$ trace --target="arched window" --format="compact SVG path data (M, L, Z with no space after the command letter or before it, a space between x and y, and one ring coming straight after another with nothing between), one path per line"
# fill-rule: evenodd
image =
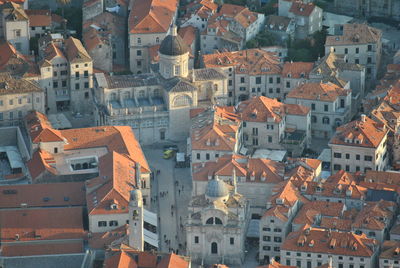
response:
M315 116L311 116L311 121L312 123L316 123L317 121L317 117Z
M180 95L176 97L173 102L173 106L179 107L180 106L187 106L192 104L192 100L189 96L185 95Z
M218 246L216 242L212 242L214 243L211 243L211 254L218 254Z
M216 217L215 220L215 224L223 225L222 224L222 223L221 219Z
M330 123L330 119L327 117L323 117L323 118L322 122L323 120L323 124L329 124Z
M145 98L145 91L144 90L140 90L138 96L140 98Z
M214 220L211 216L208 220L207 218L206 224L213 224L214 222Z
M83 168L84 169L88 169L88 163L83 163L82 169Z
M124 96L123 94L124 98L123 96L124 99L129 99L130 97L130 92L124 92Z
M161 92L160 89L154 89L153 94L154 97L158 97L161 96Z
M117 100L117 94L116 93L112 93L111 96L111 101L113 101Z

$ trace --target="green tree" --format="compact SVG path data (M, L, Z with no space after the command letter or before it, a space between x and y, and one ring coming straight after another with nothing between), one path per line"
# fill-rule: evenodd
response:
M256 39L252 39L247 42L246 43L246 48L249 49L258 47L258 43Z
M257 12L262 13L266 14L264 15L269 15L276 14L277 12L276 4L278 3L278 0L270 0L268 3L260 7L257 11Z

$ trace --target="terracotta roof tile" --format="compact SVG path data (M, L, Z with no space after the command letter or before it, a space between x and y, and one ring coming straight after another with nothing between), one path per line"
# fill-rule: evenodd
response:
M343 24L343 35L327 36L325 46L346 45L361 44L376 43L381 39L382 35L382 31L376 28L369 26L366 24L352 24Z
M104 268L138 268L138 266L133 256L130 255L124 251L121 251L116 253L110 257L107 257L104 262Z
M72 240L74 241L55 242L47 241L44 243L37 243L33 244L23 243L12 244L8 243L3 244L1 247L2 256L11 257L21 256L44 255L54 255L65 254L84 253L84 248L83 241L78 241Z
M132 34L149 33L164 33L168 32L173 19L175 14L177 10L178 2L177 0L145 0L141 1L135 1L132 7L132 11L129 16L128 25L128 32Z
M340 87L334 84L330 83L304 83L293 89L287 96L287 98L295 98L302 99L317 100L329 102L333 102L341 96L347 96L351 91Z
M51 14L50 10L27 10L25 11L29 18L29 26L32 27L50 27L51 25L52 20L51 18Z
M0 72L8 72L15 76L27 77L31 77L40 76L40 72L36 63L27 56L22 54L16 50L12 44L7 41L2 40L4 41L0 41Z
M379 259L383 259L396 260L396 261L400 260L400 241L384 241L382 245L381 246L381 252L379 258Z
M184 41L188 46L189 47L191 47L193 43L196 39L197 30L198 29L193 26L190 25L185 27L179 28L178 33Z
M310 62L285 62L283 66L282 72L282 76L284 77L297 78L308 78L309 74L312 70L314 66L314 63Z
M35 241L46 240L69 239L78 239L83 238L84 233L82 220L83 212L82 207L59 207L55 208L41 208L6 210L0 210L1 236L1 242L15 242L16 235L20 236L18 241Z
M193 179L200 181L208 181L208 176L233 176L233 169L236 173L236 176L245 177L248 183L254 182L275 183L283 181L284 165L283 163L278 162L267 159L251 158L244 156L233 154L235 155L224 155L218 158L216 162L206 162L202 168L202 164L193 164Z
M331 218L338 218L342 216L342 212L344 211L345 207L343 203L330 202L324 201L311 201L311 202L304 204L299 211L293 221L294 224L303 224L314 225L317 221L317 217L325 216L329 216Z
M361 147L377 148L385 137L387 136L388 131L384 125L380 124L373 120L365 116L365 120L356 120L348 123L337 128L334 136L330 139L330 144L337 145L343 145Z
M20 208L21 204L25 204L29 207L33 207L74 206L82 206L86 204L84 186L84 182L69 182L65 183L57 183L39 184L17 185L0 186L0 208Z
M65 42L65 52L66 56L70 62L81 61L90 61L92 60L90 56L82 44L81 41L73 37L69 37Z
M353 220L349 219L345 219L328 217L322 217L319 226L322 228L329 230L329 229L341 231L351 231Z
M89 214L114 214L127 213L128 211L129 195L130 192L136 184L136 177L135 162L133 161L127 156L122 155L114 151L104 156L99 159L99 176L86 182L87 188L87 205ZM116 209L111 209L112 204L116 204Z
M309 17L316 7L313 3L305 3L301 1L293 1L291 7L288 11L296 15L300 16Z
M318 228L307 228L306 230L302 230L290 233L285 240L281 247L282 250L291 251L317 253L324 252L325 254L362 257L372 257L377 249L378 243L376 240L367 238L365 234L361 235L357 235L351 232L345 232L331 231Z
M27 166L31 176L34 182L41 174L45 172L49 172L49 173L54 175L58 174L57 170L53 167L52 168L51 164L54 160L53 156L49 153L43 150L40 150L40 149L33 153L33 154L31 159L27 162Z
M92 249L98 249L103 250L107 248L111 245L111 243L126 236L127 234L128 225L126 224L125 224L111 231L96 233L90 233L89 240L88 238L89 246Z
M248 74L252 75L263 74L280 74L282 70L279 59L276 54L277 53L269 52L257 48L251 49L238 51L226 52L218 52L215 54L211 54L203 55L203 61L206 68L221 67L234 67L236 73L241 74Z

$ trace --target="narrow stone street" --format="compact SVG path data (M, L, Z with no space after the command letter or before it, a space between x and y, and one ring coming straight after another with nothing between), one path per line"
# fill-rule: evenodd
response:
M152 182L152 210L158 213L158 230L160 242L160 251L165 252L169 252L173 251L180 254L184 253L185 243L186 239L183 226L187 212L187 205L190 200L192 186L190 172L190 168L175 168L175 159L162 159L163 153L162 146L159 145L155 146L142 147L151 168L154 173L154 179ZM182 146L181 152L185 149Z

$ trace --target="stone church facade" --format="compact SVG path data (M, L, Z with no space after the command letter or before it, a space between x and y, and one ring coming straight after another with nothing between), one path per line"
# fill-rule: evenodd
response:
M144 145L165 140L183 140L189 134L190 120L190 109L198 107L208 107L213 104L227 105L227 76L220 71L212 68L189 70L189 49L182 39L177 35L175 27L170 34L162 42L159 49L160 61L151 73L131 75L111 75L100 73L95 74L94 99L96 108L95 119L97 125L128 125L132 127L139 142Z

